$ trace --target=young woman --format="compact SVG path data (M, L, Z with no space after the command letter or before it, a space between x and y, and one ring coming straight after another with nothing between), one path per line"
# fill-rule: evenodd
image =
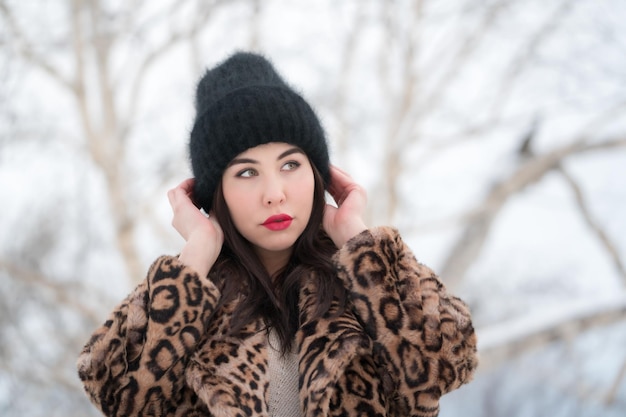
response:
M447 292L441 282L429 268L417 262L394 228L367 228L363 221L366 193L348 174L330 165L324 133L311 107L283 81L265 57L239 52L203 75L196 92L196 117L189 142L193 177L167 193L173 210L173 225L186 242L178 256L162 256L154 262L145 279L113 312L103 326L96 330L78 358L78 373L92 402L109 416L437 416L440 396L469 381L476 366L476 340L467 305ZM336 205L326 204L325 190L335 199Z

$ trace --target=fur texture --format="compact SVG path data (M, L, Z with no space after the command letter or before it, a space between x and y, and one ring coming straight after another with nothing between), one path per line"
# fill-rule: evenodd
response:
M467 306L458 298L448 295L442 283L428 267L418 263L394 229L376 228L362 233L347 243L334 257L339 277L349 291L349 308L337 318L330 314L318 320L309 320L315 288L311 279L300 290L300 326L296 341L299 349L300 397L303 416L408 416L431 417L438 415L440 397L470 380L476 365L476 339ZM249 324L242 339L224 336L235 301L216 310L220 295L219 284L200 277L173 257L163 256L153 264L146 279L113 311L109 320L96 331L83 350L78 361L79 375L92 402L108 416L268 416L267 337L261 321Z

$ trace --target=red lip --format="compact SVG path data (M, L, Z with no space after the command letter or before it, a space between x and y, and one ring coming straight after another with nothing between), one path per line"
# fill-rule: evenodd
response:
M292 217L286 214L279 214L268 217L262 225L271 230L276 231L283 230L289 227L292 221Z

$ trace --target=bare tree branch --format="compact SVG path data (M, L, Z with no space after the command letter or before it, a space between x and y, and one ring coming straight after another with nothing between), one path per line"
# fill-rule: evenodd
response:
M415 109L418 114L422 113L426 113L436 108L445 91L470 57L480 45L483 39L502 14L510 0L501 0L490 5L488 10L483 15L481 21L473 32L463 37L463 41L457 50L450 64L445 67L442 74L435 83L435 87L431 91L420 104L419 108ZM434 69L440 67L439 57L435 57L433 63L429 66ZM411 125L407 130L409 132L415 131ZM408 120L416 120L413 117Z
M546 154L533 157L523 163L507 178L499 182L493 186L478 209L473 211L472 220L466 227L460 238L452 248L443 265L441 273L448 285L453 286L459 283L468 269L478 257L489 232L493 222L508 199L539 180L548 172L558 167L564 159L573 155L598 150L626 147L626 137L619 137L599 142L590 143L585 136L569 144L558 148Z
M610 405L614 403L618 394L618 390L622 382L626 380L626 359L622 364L620 369L605 398L604 402L606 405Z
M30 355L34 362L32 365L36 365L37 372L33 372L33 368L24 367L9 361L1 360L0 369L5 371L14 378L19 379L21 383L37 385L43 387L62 387L65 391L75 392L79 385L77 379L68 377L67 374L67 369L60 366L56 366L52 367L50 363L43 363L38 359L38 355L34 354ZM16 332L16 335L20 340L13 341L22 346L27 346L38 343L37 341L23 338L22 332Z
M549 37L553 35L560 26L561 22L565 19L577 3L569 0L562 0L560 4L554 8L552 12L534 34L525 39L525 46L520 48L516 57L511 60L508 66L508 70L495 89L498 93L497 97L494 101L491 112L493 115L504 107L504 103L509 95L517 79L524 73L528 65L535 56L537 49L547 41Z
M4 17L10 30L17 41L15 43L19 48L21 56L28 62L48 75L63 87L71 91L74 85L56 68L34 49L31 42L27 38L23 31L18 25L15 18L12 13L11 9L7 6L5 2L0 2L0 12Z
M349 124L347 114L347 105L349 94L349 81L352 76L351 72L354 64L358 41L362 39L362 32L364 28L365 14L363 8L358 8L350 30L346 36L341 55L342 59L337 82L336 92L334 100L334 111L338 126L337 133L334 139L339 157L345 157L348 149L348 141Z
M137 72L133 78L130 95L130 103L125 113L128 115L125 122L120 126L120 135L123 137L127 136L130 130L137 111L138 103L147 73L150 69L159 59L176 46L185 41L192 41L203 29L207 27L207 23L216 6L226 0L218 0L209 4L205 3L198 3L199 7L193 21L185 26L185 30L173 31L167 39L144 56Z
M90 320L95 324L101 322L101 311L98 311L91 306L81 303L78 297L72 297L71 294L76 292L70 290L76 288L76 281L69 284L63 284L55 281L44 275L39 271L27 268L5 259L0 259L0 270L4 270L10 276L22 283L27 284L39 290L46 289L51 293L58 304L69 307L77 312L82 316Z
M262 11L261 0L250 0L252 12L250 18L250 27L248 47L252 50L258 50L260 46L261 33L260 26L261 17Z
M421 36L420 25L423 18L423 0L415 0L410 3L410 20L413 24L401 33L397 33L397 27L404 27L396 19L406 19L406 13L393 13L394 2L384 2L381 14L381 20L384 25L386 39L381 45L379 67L379 74L384 96L389 104L388 121L386 127L384 152L380 171L383 175L375 186L375 194L381 197L376 200L378 204L369 206L368 218L386 222L393 222L393 217L396 213L399 203L399 199L397 187L399 177L402 170L402 153L407 149L402 145L407 142L406 132L403 128L409 120L411 113L419 96L417 92L419 84L419 73L415 67L420 48ZM398 87L392 87L389 76L390 59L387 47L396 36L400 41L401 48L400 59L401 74Z
M85 52L86 50L84 42L85 37L81 20L81 0L71 0L70 15L72 35L72 50L74 62L74 78L72 82L72 91L76 101L79 112L81 122L91 157L96 164L101 167L106 167L105 153L103 148L105 143L104 141L93 139L96 135L92 119L88 110L86 83Z
M589 227L596 236L613 262L617 270L621 276L626 288L626 268L620 257L620 255L616 245L603 228L594 218L588 206L581 189L574 178L564 169L562 165L558 165L557 169L563 176L573 191L579 210L585 221Z
M603 326L625 320L626 314L626 294L611 299L603 300L597 300L567 307L562 306L557 315L541 311L533 315L514 320L507 320L502 323L477 329L479 344L480 366L482 370L488 370L516 357L554 342L572 338L590 329Z
M489 6L488 10L484 13L476 29L465 37L463 41L456 51L450 63L443 67L441 74L433 81L434 87L421 95L417 93L418 84L421 80L414 66L419 51L420 21L422 17L423 2L418 0L412 3L413 24L410 33L406 35L407 43L405 50L403 82L400 98L396 101L397 107L393 109L389 124L386 143L388 143L382 169L385 174L375 193L383 196L378 200L384 203L386 207L383 214L377 216L373 214L369 216L392 221L397 209L399 202L396 189L399 177L402 171L401 162L401 156L411 142L415 143L417 139L415 133L426 116L437 107L447 88L481 43L483 39L505 9L510 0L501 0ZM428 66L420 73L439 73L438 69L442 66L438 56L430 65L432 72Z

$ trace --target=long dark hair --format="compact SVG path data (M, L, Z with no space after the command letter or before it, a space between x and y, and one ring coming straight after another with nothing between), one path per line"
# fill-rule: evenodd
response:
M269 275L250 243L239 232L232 221L223 193L221 181L218 182L214 197L212 210L224 232L224 244L212 272L218 272L223 279L216 277L222 285L222 305L241 295L245 298L236 304L231 323L230 334L238 336L247 324L261 317L267 326L275 330L281 342L281 350L284 354L290 349L299 324L299 291L302 279L317 279L316 308L311 319L319 318L328 312L334 300L339 307L332 314L340 314L344 308L347 295L344 287L337 277L331 259L337 248L322 228L324 209L326 205L324 183L320 173L311 162L314 176L314 196L311 216L305 229L295 243L293 252L287 265L273 276Z

